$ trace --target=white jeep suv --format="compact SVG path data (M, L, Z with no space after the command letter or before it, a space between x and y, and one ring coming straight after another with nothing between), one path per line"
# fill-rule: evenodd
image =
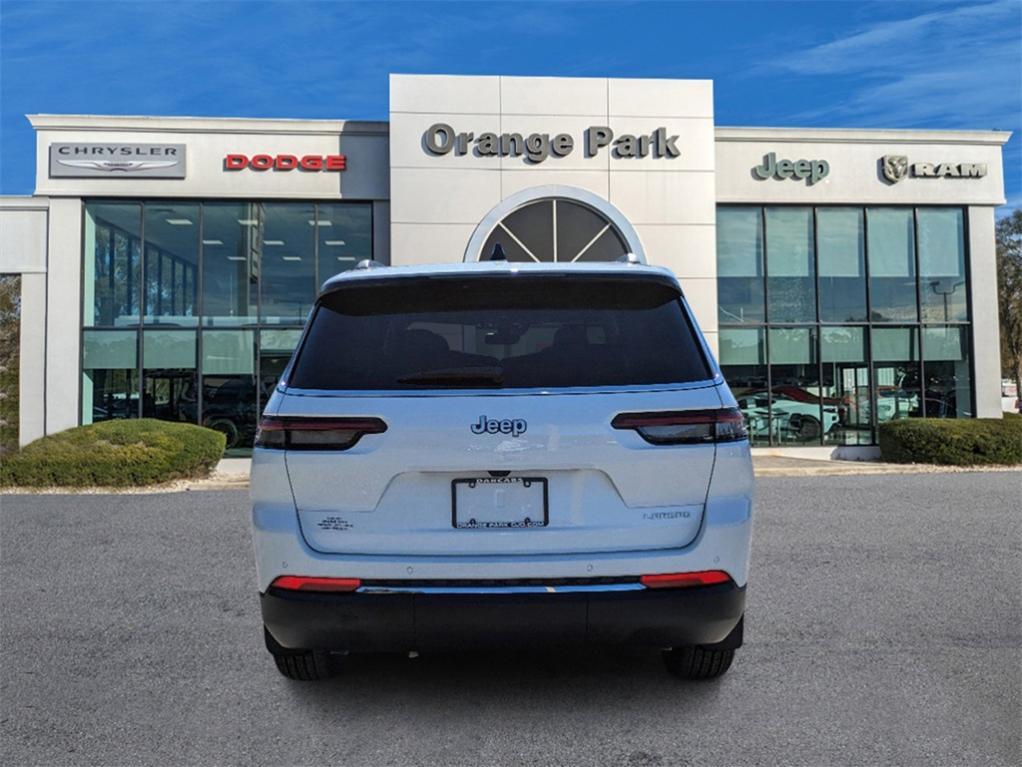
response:
M663 648L668 670L687 678L714 678L727 670L742 639L751 525L753 479L746 425L670 271L628 262L591 264L523 264L499 262L418 267L380 267L369 262L325 282L297 349L264 411L254 448L251 484L253 533L266 643L281 673L296 680L329 676L343 654L373 651L403 652L525 644L632 643Z

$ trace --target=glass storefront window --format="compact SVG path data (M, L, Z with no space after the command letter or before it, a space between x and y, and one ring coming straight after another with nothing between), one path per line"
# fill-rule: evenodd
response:
M372 258L372 206L368 204L322 204L318 206L316 233L318 240L318 275L316 288L333 275L353 268L359 261Z
M821 408L819 372L815 328L770 328L768 342L771 383L771 429L774 442L794 445L819 444L822 435L838 425L837 408L829 405Z
M86 330L83 334L82 359L82 425L115 418L133 418L138 416L139 390L137 360L138 335L136 330Z
M372 203L265 203L234 201L153 201L88 201L84 207L83 272L82 424L108 418L144 416L206 424L225 432L232 456L250 449L259 409L266 403L293 350L322 281L373 256Z
M876 322L901 322L918 320L916 285L914 220L912 208L867 208L868 254L870 281L871 321Z
M203 309L204 324L216 326L235 326L255 323L257 318L259 260L261 249L259 222L259 205L235 203L204 203L203 208L202 247Z
M264 405L272 394L303 332L299 329L262 329L259 335L260 407Z
M972 417L972 391L968 328L963 325L951 326L924 327L923 332L923 349L926 383L925 392L927 417Z
M143 416L176 421L198 422L198 412L196 361L196 335L193 331L147 329L143 333L143 357L142 408Z
M876 406L876 421L880 422L908 417L918 417L922 415L919 362L920 358L918 327L873 327L871 342L874 371L874 386Z
M83 323L84 327L103 326L113 327L138 324L141 271L141 225L142 205L135 203L88 203L85 207L84 233L83 292Z
M917 214L919 246L920 298L924 322L945 322L967 320L967 312L963 210L956 208L919 208Z
M184 325L195 325L197 318L197 299L200 217L198 204L147 203L144 207L145 267L145 323Z
M857 445L874 444L876 423L903 417L967 417L974 413L971 361L964 208L924 206L912 207L819 206L807 207L724 205L717 209L718 281L721 362L726 378L738 381L748 422L764 424L753 438L761 443ZM758 316L741 303L736 275L745 272L752 287L764 281L757 268L761 244L759 218L765 219L767 310ZM764 336L767 354L750 368L738 363L742 349L753 349ZM754 389L769 389L769 398Z
M721 362L733 387L741 391L754 442L860 444L870 441L871 422L909 416L964 417L973 413L969 339L968 314L964 212L961 208L720 206L717 227ZM372 205L364 203L290 203L89 201L84 208L82 422L143 414L206 423L212 415L239 446L251 440L257 415L282 371L322 281L372 255ZM210 346L197 361L199 342L194 330L156 330L152 325L198 325L208 328ZM233 386L234 415L224 413ZM811 322L812 327L767 327ZM818 414L815 426L808 420L814 407ZM763 427L750 426L762 414Z
M795 207L769 207L765 209L768 318L769 322L811 322L816 320L816 297L814 259L813 213L811 208Z
M870 415L871 390L870 389L865 327L821 327L821 350L822 372L821 393L825 415L831 407L837 414L837 423L824 433L824 442L829 444L866 445L872 442Z
M255 332L251 330L204 330L202 334L202 424L225 434L228 454L237 455L239 451L251 446L257 423L257 392L255 346Z
M263 222L261 274L260 321L267 323L304 323L317 291L315 248L317 229L333 229L330 219L317 219L315 206L304 203L263 204Z
M745 417L751 441L753 445L766 445L770 443L769 397L764 332L761 328L721 328L719 336L721 369Z
M764 297L763 243L761 208L756 207L736 207L718 207L716 232L717 242L718 295L719 318L721 323L750 323L761 322L765 320Z
M865 273L865 241L862 209L856 208L818 208L816 216L818 257L819 264L820 320L824 322L851 322L867 320Z

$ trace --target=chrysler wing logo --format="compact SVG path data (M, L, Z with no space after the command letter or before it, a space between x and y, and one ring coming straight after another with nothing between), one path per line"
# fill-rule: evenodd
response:
M117 160L76 160L57 158L57 163L70 167L111 172L128 172L144 170L159 169L172 167L177 164L178 160L133 160L129 161Z
M909 166L908 157L903 155L886 155L882 157L882 171L884 178L893 184L898 182L905 178L908 174Z

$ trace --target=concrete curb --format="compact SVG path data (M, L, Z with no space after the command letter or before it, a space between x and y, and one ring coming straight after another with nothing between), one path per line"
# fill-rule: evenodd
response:
M195 491L206 491L240 489L247 490L249 486L249 478L247 474L222 474L215 471L210 477L193 480L176 480L172 482L154 485L134 487L4 487L0 488L0 496L25 494L46 495L90 495L94 494L129 495L172 493Z
M1022 472L1022 466L945 466L925 464L901 464L858 462L847 462L848 465L840 465L846 462L820 461L821 466L763 467L754 465L754 473L756 477L794 477L817 476L854 476L900 474L972 473L985 472Z

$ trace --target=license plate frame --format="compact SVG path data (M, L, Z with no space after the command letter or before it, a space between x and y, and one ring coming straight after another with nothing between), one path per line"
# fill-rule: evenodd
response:
M534 529L547 527L549 522L549 505L548 480L544 477L466 477L453 479L451 483L452 527L458 530L499 530ZM495 490L501 487L513 487L522 492L536 492L533 487L538 484L542 493L542 519L534 518L530 515L515 519L478 521L473 517L459 522L459 510L458 505L459 487L463 485L467 486L469 491L475 490L480 486L493 486ZM471 508L465 510L470 504L463 503L463 514L472 513Z

